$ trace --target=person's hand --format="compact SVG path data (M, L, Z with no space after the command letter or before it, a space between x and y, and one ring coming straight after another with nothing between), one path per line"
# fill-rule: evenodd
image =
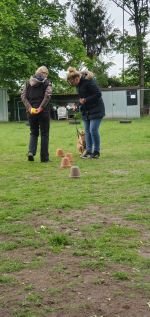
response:
M77 107L76 104L73 104L72 106L72 110L75 111L76 111Z
M86 100L85 98L80 98L79 100L80 104L83 104L81 105L85 104Z
M38 107L37 110L37 114L43 111L43 108L42 107Z
M31 106L30 113L32 115L36 115L37 113L37 109L32 107Z
M31 106L27 108L29 109L27 110L29 114L30 113L31 115L32 107Z

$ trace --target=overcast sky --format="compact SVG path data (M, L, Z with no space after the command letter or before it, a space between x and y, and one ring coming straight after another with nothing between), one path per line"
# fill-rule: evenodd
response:
M103 3L107 11L110 16L111 21L113 22L114 28L117 28L121 30L119 31L123 31L123 12L121 8L117 7L117 5L111 0L103 0ZM110 61L110 60L115 64L109 70L109 75L112 76L118 75L121 71L123 67L123 56L120 54L115 54L111 53L111 56L107 57L107 59L106 60L104 56L104 62L105 60ZM129 15L125 12L124 13L124 29L128 31L130 35L134 35L135 33L135 26L130 24L128 20L129 19ZM68 23L71 23L72 19L71 13L72 12L68 11L67 18ZM58 1L62 4L64 4L68 1L66 0L60 0ZM125 68L126 66L127 57L126 55L124 56L125 62ZM149 43L149 48L150 46L150 34L148 37Z
M103 0L104 5L111 17L112 22L113 20L114 27L120 29L120 30L123 34L123 10L116 5L113 1L107 0ZM114 66L112 66L109 70L109 75L117 75L122 71L123 65L123 55L114 53L116 54L112 55L113 59L111 60L114 62ZM129 19L129 15L125 12L124 13L124 29L128 31L130 33L128 34L134 35L135 33L135 27L130 24L128 20ZM126 68L127 57L125 54L124 57L125 66Z
M115 3L112 2L114 1L108 0L103 0L103 3L107 11L110 16L111 21L113 21L113 24L115 28L119 28L122 32L123 28L123 13L121 8L117 7ZM123 65L123 56L120 54L110 53L112 54L106 58L104 57L104 61L108 61L110 60L115 64L109 70L109 74L110 76L117 75L121 72ZM124 17L124 25L125 29L129 31L130 34L135 34L135 30L134 26L131 26L128 21L128 16L125 12ZM72 19L71 13L72 12L68 11L67 18L68 23L71 23ZM68 1L66 0L60 0L61 5L62 4L64 4ZM126 55L125 57L125 65L126 63Z

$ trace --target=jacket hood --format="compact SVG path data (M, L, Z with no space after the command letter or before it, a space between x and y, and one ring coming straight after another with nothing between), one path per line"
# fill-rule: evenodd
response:
M38 75L31 76L29 80L29 84L32 86L38 86L42 83L44 83L47 79L48 78L44 78L42 75L38 74Z
M94 78L94 74L91 72L87 70L88 71L84 70L86 71L81 71L82 78L89 80Z

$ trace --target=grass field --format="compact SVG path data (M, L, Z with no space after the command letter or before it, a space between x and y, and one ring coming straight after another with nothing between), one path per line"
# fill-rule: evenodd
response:
M101 126L101 132L102 152L99 160L82 160L76 150L76 127L65 121L51 121L50 140L50 156L53 162L40 164L39 147L35 162L28 162L26 157L29 135L29 127L24 123L0 123L0 265L0 317L101 317L150 317L150 117L134 120L129 124L122 124L117 121L110 121L104 120ZM60 158L56 157L56 148L62 148L65 152L73 152L73 164L79 166L82 176L78 179L69 178L70 169L60 169Z

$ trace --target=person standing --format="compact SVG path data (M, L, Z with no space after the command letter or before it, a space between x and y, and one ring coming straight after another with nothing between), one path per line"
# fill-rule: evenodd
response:
M21 93L21 97L22 101L25 106L28 117L30 128L30 136L28 154L28 161L34 161L34 156L36 155L38 142L39 132L40 131L41 138L41 142L40 157L41 162L49 162L49 149L48 151L49 144L49 140L50 118L50 110L48 104L52 94L52 86L51 82L47 78L49 73L47 67L41 65L36 71L34 75L25 83Z
M81 157L84 158L94 158L96 159L100 157L100 136L99 129L102 119L105 115L105 108L104 103L102 97L101 91L94 79L94 76L92 72L86 71L81 72L77 70L73 67L69 67L67 71L67 80L72 86L76 86L77 91L79 95L79 109L82 115L82 119L84 124L85 133L86 147L85 151Z

